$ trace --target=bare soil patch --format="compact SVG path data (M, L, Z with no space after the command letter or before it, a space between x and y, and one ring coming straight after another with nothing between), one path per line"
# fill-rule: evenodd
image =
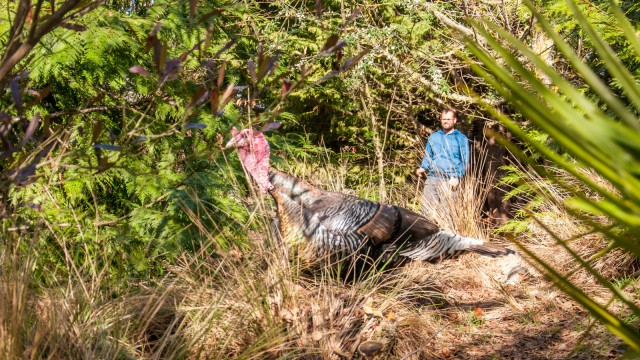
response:
M594 321L587 312L565 295L520 258L513 257L494 259L471 255L465 255L459 258L434 264L411 264L406 271L417 272L429 272L443 295L444 302L439 308L442 315L442 330L431 340L434 357L443 358L508 359L603 359L618 358L626 351L623 343L597 323L590 328ZM528 274L517 273L515 283L509 284L506 277L514 266L522 266L528 270Z

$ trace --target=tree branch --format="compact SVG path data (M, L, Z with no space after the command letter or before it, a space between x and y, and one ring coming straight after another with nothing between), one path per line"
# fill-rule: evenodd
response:
M458 102L469 103L478 103L479 99L469 96L458 94L457 93L447 94L443 92L434 84L420 74L403 63L395 56L387 51L385 48L381 51L385 57L392 63L394 67L403 71L412 78L428 88L433 94L437 95L434 99L439 105L446 105L446 101L443 99L450 99ZM503 101L495 100L483 99L484 102L495 106L501 104Z
M121 109L123 106L99 106L95 107L80 109L74 109L56 112L46 116L52 119L57 118L68 115L84 114L89 113L117 109ZM23 119L19 117L12 117L12 123L17 123Z
M19 39L22 34L22 31L24 27L30 6L30 0L21 0L18 6L15 17L13 21L7 43L6 50L2 57L3 62L9 55L14 53L19 43Z

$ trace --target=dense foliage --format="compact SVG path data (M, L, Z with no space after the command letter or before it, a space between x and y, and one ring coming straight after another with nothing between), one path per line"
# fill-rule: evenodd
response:
M206 248L214 252L231 244L241 247L243 235L235 230L248 219L248 212L238 198L225 196L238 187L236 177L228 171L219 144L231 125L279 121L289 134L308 131L310 136L301 145L323 144L353 154L353 160L379 165L376 181L380 183L380 197L384 197L386 176L400 183L411 167L396 167L397 174L385 173L382 161L414 161L418 120L427 104L414 94L433 98L432 102L443 103L442 96L455 95L458 68L439 68L447 62L426 55L448 49L437 44L431 5L405 4L367 4L346 9L343 4L243 4L221 1L196 4L157 2L148 7L135 3L94 3L81 14L50 28L12 74L2 101L7 123L3 139L7 149L3 162L2 199L8 219L5 227L21 237L35 237L51 265L63 263L66 255L85 265L96 257L109 264L110 271L120 274L161 274L160 260L170 259L184 249ZM413 80L405 81L408 72L424 73ZM33 233L40 221L46 224L44 232ZM398 74L388 71L404 58ZM424 84L435 80L440 85L425 89ZM12 22L3 21L7 33ZM68 256L61 248L72 246ZM13 8L19 15L21 3Z
M458 127L469 135L477 148L488 138L491 158L483 172L492 173L510 157L503 148L494 144L495 136L517 137L513 149L534 165L567 164L577 157L582 167L602 170L623 195L638 195L616 171L606 166L607 156L599 153L597 165L581 155L580 146L557 137L557 128L541 123L487 73L497 71L491 64L517 70L504 78L523 85L512 91L567 94L574 102L563 105L564 117L574 105L591 103L577 112L596 111L600 120L611 116L617 125L603 124L601 130L637 129L639 44L628 34L637 28L638 6L633 1L619 4L630 22L620 31L621 14L610 11L607 1L584 2L546 1L527 9L518 2L324 1L304 2L169 1L65 1L58 3L7 2L7 11L0 14L0 143L0 215L4 237L0 244L4 264L15 262L6 254L28 255L32 277L39 285L54 286L72 273L82 277L105 277L105 284L124 290L130 280L157 281L184 252L223 257L232 248L246 248L249 229L255 225L256 204L244 198L252 191L235 156L226 154L220 148L232 126L281 130L271 133L274 161L282 166L284 157L296 158L312 167L320 156L348 162L344 183L372 199L385 200L395 188L404 186L420 160L424 137L437 129L438 111L448 104L459 108L464 116ZM521 167L514 166L505 183L526 194L533 213L540 202ZM597 210L624 221L622 213L634 213L636 207L605 191ZM637 153L637 145L632 140L613 146L614 151ZM508 50L526 47L539 56L510 57ZM591 130L573 122L570 128L585 139ZM490 195L488 208L500 206L502 198ZM584 196L576 212L591 211ZM634 242L613 242L635 253ZM554 19L546 28L538 26L544 18ZM506 229L518 230L522 223L513 221ZM469 25L468 19L485 19L484 23ZM589 192L581 186L567 190ZM519 215L530 221L530 211ZM617 227L611 236L621 237ZM632 179L638 171L629 170Z

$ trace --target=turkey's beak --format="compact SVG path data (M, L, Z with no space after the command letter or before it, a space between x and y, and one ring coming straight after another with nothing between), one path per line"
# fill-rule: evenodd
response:
M226 144L224 148L225 150L230 149L232 149L237 148L238 144L238 142L233 138L232 137Z

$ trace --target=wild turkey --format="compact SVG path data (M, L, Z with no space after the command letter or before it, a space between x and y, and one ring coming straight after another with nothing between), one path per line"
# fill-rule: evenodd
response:
M277 228L280 238L299 249L306 260L340 257L356 254L368 254L384 260L402 261L409 260L433 261L469 251L492 257L513 254L513 250L485 243L481 240L461 236L440 230L435 224L415 212L396 206L373 202L358 197L319 189L297 178L279 171L270 169L270 151L268 143L261 132L250 129L239 131L234 127L226 148L236 148L245 170L254 180L262 192L269 193L277 204Z

